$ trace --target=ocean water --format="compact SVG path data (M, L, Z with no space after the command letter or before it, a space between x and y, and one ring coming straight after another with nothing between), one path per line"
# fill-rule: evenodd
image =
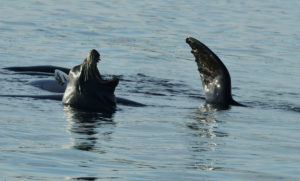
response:
M102 74L119 75L121 79L115 95L143 103L149 105L145 107L136 107L118 106L118 110L110 116L73 110L64 106L59 101L0 97L0 181L23 180L124 180L132 181L151 180L171 181L178 180L300 180L300 52L300 2L296 0L282 1L240 1L236 0L198 1L135 1L131 0L117 1L91 1L49 0L7 1L1 0L0 8L0 94L33 95L44 95L49 93L31 86L27 83L35 80L50 79L54 77L22 75L1 68L9 66L54 65L70 68L81 63L91 49L100 50L102 60L98 66ZM197 38L213 50L227 66L232 78L232 90L234 99L248 107L232 107L228 110L217 111L205 109L201 81L191 50L185 42L185 38L190 36Z

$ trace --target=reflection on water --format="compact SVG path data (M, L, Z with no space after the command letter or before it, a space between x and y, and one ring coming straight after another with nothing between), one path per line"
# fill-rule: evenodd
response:
M128 0L115 2L111 1L68 1L30 0L28 1L1 1L0 35L0 68L9 66L54 65L72 68L82 59L90 49L97 49L101 51L104 60L101 64L101 73L122 75L120 83L116 91L116 95L151 105L141 109L123 106L114 115L104 115L68 109L62 110L61 103L42 100L1 98L0 103L1 136L0 167L0 180L82 180L239 180L299 180L300 147L299 118L300 109L299 78L299 0L284 1L188 1L136 1ZM205 106L195 110L203 101L204 93L194 59L184 39L188 36L192 36L204 42L220 57L230 72L233 88L234 99L250 107L245 108L232 106L228 111L215 111ZM17 74L0 69L0 94L33 95L42 95L47 93L25 84L31 80L47 78Z
M106 114L91 112L85 112L75 109L69 107L65 107L65 111L68 124L68 131L73 135L74 141L72 148L85 151L93 151L101 153L105 153L105 151L101 149L101 147L95 145L99 145L98 141L101 139L110 140L110 135L113 133L111 129L105 129L101 130L101 127L107 126L111 127L115 124L113 121L113 114Z
M228 133L219 130L219 123L221 122L216 120L216 110L208 105L203 105L193 114L189 117L194 121L186 123L186 126L191 130L190 134L192 135L191 141L189 143L189 151L192 153L189 160L193 160L186 166L191 169L204 170L214 170L216 166L215 159L207 155L212 155L216 150L219 145L215 139L221 137L225 137L229 136Z

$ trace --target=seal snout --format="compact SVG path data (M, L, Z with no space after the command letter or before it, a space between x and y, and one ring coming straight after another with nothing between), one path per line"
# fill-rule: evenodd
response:
M96 62L96 63L100 61L100 54L97 50L93 49L89 52L89 53L87 57L87 60L92 62Z
M192 48L191 53L195 54L196 52L197 54L197 48L195 46L194 38L190 37L186 38L186 43L189 44L190 47Z
M100 57L100 54L97 50L93 49L90 51L90 55L94 56L95 57Z
M195 49L196 48L195 45L196 42L194 38L190 37L189 37L187 38L186 39L186 43L189 44L192 49Z
M193 39L195 38L189 37L187 38L186 39L186 43L190 45L192 48L192 46L194 43Z
M186 43L188 43L189 45L190 40L189 36L187 39L186 37Z

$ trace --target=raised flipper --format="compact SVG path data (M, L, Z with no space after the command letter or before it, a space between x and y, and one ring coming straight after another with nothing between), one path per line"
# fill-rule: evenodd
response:
M42 66L35 66L19 67L7 67L3 69L5 69L18 72L37 72L50 73L54 73L56 69L57 69L67 74L68 74L70 70L71 69L57 66L48 65L44 65Z
M202 82L203 89L205 93L206 99L206 103L210 104L218 108L227 108L231 105L243 106L245 105L240 104L233 100L231 92L231 80L230 75L227 69L220 59L205 45L196 39L189 36L186 41L192 49L191 53L195 56L195 60L197 64L200 75Z

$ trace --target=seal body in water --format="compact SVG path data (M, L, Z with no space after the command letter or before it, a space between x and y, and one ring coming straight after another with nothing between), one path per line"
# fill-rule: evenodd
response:
M12 71L21 72L25 74L34 75L50 75L50 74L55 72L55 70L59 70L67 74L69 73L70 69L68 68L61 67L57 66L47 65L40 65L42 66L37 66L19 67L9 67L3 68Z
M73 107L88 110L106 112L111 112L115 110L116 106L116 98L114 94L115 89L119 82L118 78L114 78L110 80L104 80L98 71L97 64L100 59L100 54L95 50L91 50L87 57L81 65L78 65L72 68L69 73L68 78L67 86L62 100L63 104Z
M186 42L192 49L191 53L194 55L198 68L202 82L203 89L205 94L206 103L211 105L214 107L221 109L226 109L230 106L228 105L245 106L233 100L231 92L231 80L229 72L225 66L215 53L214 53L205 45L195 38L190 37L186 39Z
M49 65L42 65L40 66L16 67L9 67L3 68L8 70L15 71L22 74L37 75L54 76L56 80L50 80L48 79L44 80L40 80L29 82L30 85L34 86L43 90L49 91L53 93L64 93L66 89L69 79L68 75L71 70L68 68ZM51 95L0 95L0 97L22 97L27 98L25 97L36 99L46 99L53 100L62 101L64 94L53 94ZM117 104L128 106L137 107L142 107L147 105L120 97L116 97ZM99 78L100 76L100 84L115 84L112 82L116 83L116 78L113 82L109 81L102 80L100 73L97 73ZM72 101L72 105L67 102L65 103L75 107L81 107L75 103L76 101L73 96ZM105 110L113 110L115 106L106 106L103 111L99 109L101 112L105 112ZM84 99L85 105L92 105L93 102L88 103L87 100L89 99ZM114 102L113 96L109 95L110 99L105 98L106 101L111 100ZM90 110L98 111L97 106L93 106ZM74 94L69 94L69 98L71 104L71 97L78 93L74 92ZM99 72L95 65L93 72ZM82 109L89 109L90 106L83 106ZM76 84L75 78L72 78L73 84ZM75 75L74 72L76 72L74 67L73 75L72 73L71 76ZM72 92L71 86L68 93ZM89 86L94 90L95 86ZM99 97L100 92L96 95ZM80 68L76 69L80 72ZM91 101L90 95L85 97L89 97ZM75 67L81 67L81 65ZM108 92L105 92L107 96ZM66 102L67 100L67 94L66 96ZM106 87L105 85L101 87ZM91 99L94 101L96 100ZM102 86L98 85L96 86ZM98 106L99 108L99 103Z

